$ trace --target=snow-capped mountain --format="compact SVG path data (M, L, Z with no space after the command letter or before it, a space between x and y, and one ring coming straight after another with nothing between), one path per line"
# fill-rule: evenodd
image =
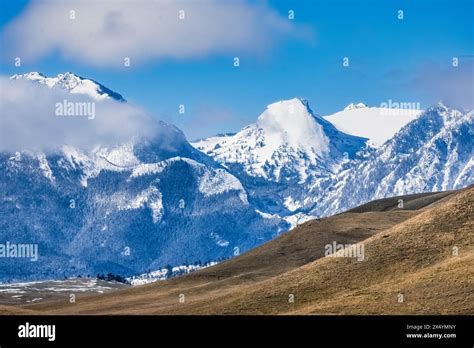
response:
M398 108L380 107L369 107L362 103L355 104L351 103L341 111L324 117L328 121L332 123L338 129L343 132L356 136L364 137L369 139L369 144L375 147L379 147L386 141L393 137L397 131L420 115L422 110L414 108L406 108L402 109Z
M441 191L462 188L474 183L474 111L464 112L447 107L442 102L429 108L418 117L406 125L389 140L367 158L355 160L350 166L333 177L328 182L313 186L309 195L318 201L318 205L310 212L315 215L329 215L378 198L416 193ZM328 188L321 195L321 189L325 184Z
M65 145L59 150L46 153L20 150L12 153L0 152L0 240L12 243L38 244L39 260L33 263L30 259L0 258L0 281L7 281L58 278L65 276L105 274L109 272L122 275L132 275L163 268L168 264L172 266L209 262L235 255L263 243L289 228L289 223L275 217L270 219L262 217L248 201L248 195L238 179L217 163L191 146L181 131L162 122L158 122L153 126L159 128L156 138L135 140L112 147L97 147L89 151Z
M111 98L118 101L125 102L125 99L119 94L113 91L93 80L84 78L76 75L70 72L59 74L55 77L48 77L38 72L29 72L31 73L13 75L9 78L13 80L23 79L37 82L51 88L60 88L69 91L70 93L87 95L96 100L103 100L109 98Z
M336 129L332 124L313 112L310 108L308 102L298 98L271 103L257 119L256 123L250 125L233 135L214 137L191 143L198 149L211 156L235 175L241 181L249 195L249 200L265 218L283 217L293 226L310 218L303 211L310 211L306 183L329 177L338 171L342 164L356 157L358 152L365 148L367 139L346 134Z
M245 128L235 135L215 137L193 143L195 147L212 156L238 177L249 194L249 199L263 216L280 216L293 225L312 217L331 215L375 199L396 195L454 189L474 183L473 170L474 165L472 112L464 113L448 108L441 103L424 112L416 110L385 108L369 108L364 103L352 104L339 113L321 118L312 113L307 103L295 99L271 104L254 125ZM356 142L357 146L340 146L354 143L346 141L348 136L342 130L355 135L366 136L372 146L364 147L364 141ZM270 150L262 157L256 147L255 134L260 134L259 147ZM316 162L302 160L300 153L309 158L315 153ZM350 155L344 160L339 156L344 149ZM338 129L338 133L332 132L332 121ZM330 151L331 143L341 151ZM272 176L274 168L278 168L279 176ZM319 131L313 131L306 121ZM290 180L297 177L299 181Z
M311 111L307 102L297 98L281 101L268 105L265 111L257 118L257 122L246 127L235 135L213 137L195 142L193 146L211 156L225 166L240 166L243 173L249 176L263 178L270 181L280 182L296 180L300 183L304 182L309 176L317 173L324 175L334 172L335 168L343 158L353 158L357 152L364 147L366 139L348 135L336 129L333 125Z

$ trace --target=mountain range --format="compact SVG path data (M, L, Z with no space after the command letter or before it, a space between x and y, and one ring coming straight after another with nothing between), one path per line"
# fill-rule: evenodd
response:
M213 137L191 143L198 149L211 156L241 180L244 187L250 194L250 199L263 212L284 217L288 221L304 221L313 217L329 216L372 200L391 196L462 188L474 182L474 111L465 112L450 108L441 102L423 111L367 107L364 103L352 104L336 114L321 117L313 112L306 101L296 98L269 105L264 113L257 119L257 123L249 126L234 135ZM264 122L271 118L270 127Z
M213 160L191 146L182 132L173 126L157 121L157 136L150 139L136 139L115 147L97 147L89 151L66 145L48 153L19 150L15 153L0 152L0 189L2 193L0 200L0 240L13 243L38 244L39 260L33 263L29 259L1 258L0 281L12 281L61 278L65 276L107 274L133 275L170 265L174 266L199 262L205 263L239 254L273 238L289 228L289 224L281 219L264 219L248 202L247 194L238 179ZM70 74L62 74L55 78L42 78L40 74L34 73L12 77L12 83L22 78L51 88L72 89L71 93L83 93L99 104L104 98L115 99L116 93L108 94L107 89L92 81Z
M3 193L0 202L0 235L2 240L39 244L40 259L33 265L29 260L1 259L0 281L45 279L110 272L123 275L133 275L161 268L229 258L256 247L305 221L335 214L375 199L396 195L456 189L474 183L473 128L473 111L466 112L450 108L441 103L422 111L417 110L402 114L381 108L369 108L364 103L353 104L333 115L321 116L312 111L307 101L296 98L270 104L253 124L232 135L217 136L189 143L180 129L157 120L158 136L150 139L134 139L114 147L99 147L86 151L66 144L54 151L42 152L19 149L16 153L0 152L0 189ZM99 103L105 99L127 103L121 95L94 81L68 72L49 79L38 72L12 76L11 81L27 80L44 86L86 96Z

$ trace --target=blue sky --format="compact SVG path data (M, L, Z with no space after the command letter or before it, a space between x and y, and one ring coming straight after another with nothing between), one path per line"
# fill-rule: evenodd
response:
M0 72L3 76L37 70L49 76L71 70L81 76L92 78L120 93L130 102L141 106L157 117L178 125L191 139L221 132L237 131L246 124L252 123L269 103L298 96L308 99L313 110L322 115L338 111L350 103L361 101L373 106L389 100L420 103L424 108L442 99L464 107L472 107L474 43L474 1L470 0L408 0L321 1L307 0L290 1L274 0L270 1L246 1L250 8L263 4L299 30L297 35L287 35L286 30L271 32L261 37L275 40L269 47L255 53L255 46L247 48L242 45L220 51L216 49L196 55L172 57L151 56L126 69L95 64L87 59L78 59L62 54L59 48L34 59L25 59L21 67L13 66L8 36L1 35L2 56ZM16 19L29 5L29 1L15 1L1 0L0 32L4 32L7 25ZM240 57L240 67L233 67L234 56ZM294 10L295 18L291 22L287 17L289 10ZM180 103L186 106L185 114L177 113ZM458 56L459 66L453 69L452 58ZM349 57L349 67L343 67L343 57ZM398 10L403 10L403 20L398 19Z

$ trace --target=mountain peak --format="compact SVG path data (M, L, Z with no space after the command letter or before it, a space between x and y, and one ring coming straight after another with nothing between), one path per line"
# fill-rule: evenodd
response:
M309 108L308 103L298 98L294 98L289 100L284 100L268 105L265 111L257 118L257 127L263 130L267 138L279 145L285 143L296 148L301 144L314 144L316 148L324 149L327 145L327 140L323 133L321 125L319 125Z
M310 110L309 106L309 102L307 100L297 97L294 98L285 100L281 100L277 102L267 105L267 110L278 111L286 112L289 114L293 114L296 109L309 111Z
M446 102L440 100L435 104L429 108L428 109L428 110L432 110L447 111L451 109L451 107L445 103Z
M271 104L267 105L267 109L280 109L285 108L288 110L287 111L291 112L293 108L298 107L300 107L309 108L309 104L307 100L301 98L295 97L296 98L288 99L284 99Z
M67 72L60 74L57 75L57 78L62 79L76 79L81 80L85 79L73 73L68 71L69 72Z
M30 73L20 74L15 74L10 77L10 80L15 80L24 78L30 80L40 80L45 78L47 77L43 74L39 72L28 72Z
M64 73L59 74L55 77L48 77L41 73L37 72L31 72L23 74L16 74L10 77L11 80L18 80L22 79L36 82L51 88L58 88L69 91L70 93L83 94L87 95L97 100L102 100L110 98L122 102L126 101L121 95L113 91L101 84L91 79L84 78L69 71Z
M366 139L345 134L339 131L329 122L312 112L307 101L299 98L287 99L270 104L258 118L256 123L249 125L233 136L227 137L214 137L192 143L196 148L204 152L223 164L235 163L242 166L242 171L251 176L259 176L275 181L291 179L297 179L301 182L314 173L328 173L333 165L346 153L351 157L358 150L364 146Z
M360 102L356 104L355 103L351 103L347 106L344 108L344 112L345 111L356 109L366 108L367 106L367 105L361 102Z

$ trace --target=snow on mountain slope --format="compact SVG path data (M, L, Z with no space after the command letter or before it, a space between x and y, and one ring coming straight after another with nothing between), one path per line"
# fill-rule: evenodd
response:
M322 194L321 189L324 185L319 183L311 188L310 193L319 204L310 212L315 215L330 215L372 200L391 196L456 189L462 188L474 183L474 111L464 112L449 108L439 103L424 112L416 119L409 123L372 154L362 160L356 160L342 172L327 180L325 184L328 188Z
M250 201L264 217L282 217L293 225L312 216L325 216L337 213L374 199L396 195L461 188L474 182L473 136L472 113L463 113L448 108L441 103L423 112L415 110L380 108L369 108L363 103L351 104L342 112L322 118L314 115L305 102L295 99L271 104L254 125L250 125L235 135L215 137L193 143L195 147L210 155L227 167L242 182ZM350 133L367 136L376 147L364 147L364 142L359 142L350 153L346 134L336 129L331 122ZM346 151L346 156L340 157Z
M343 111L349 111L349 110L365 108L368 106L366 104L359 102L361 103L354 104L356 103L351 103L343 109L345 110Z
M275 219L282 219L288 222L291 227L313 217L306 214L315 203L307 196L307 186L329 177L338 172L343 164L358 156L357 153L365 150L367 139L346 134L336 129L332 124L313 112L306 101L295 98L290 100L284 100L268 105L266 109L257 119L256 123L247 126L238 133L213 137L192 143L196 148L211 156L225 167L240 180L247 194L249 202L259 214L268 220Z
M401 109L377 107L368 107L362 103L348 105L344 110L324 117L328 121L335 125L337 129L348 134L368 138L372 146L379 147L386 141L395 135L397 131L420 115L423 110L411 109Z
M121 95L113 91L93 80L84 78L76 75L70 72L59 74L55 77L49 77L37 72L29 72L31 73L12 75L10 79L15 80L20 79L24 79L36 82L52 88L60 88L75 94L85 94L97 100L101 100L109 98L124 102L125 100Z
M249 203L247 192L239 180L211 158L192 147L178 128L159 121L149 125L157 129L154 138L134 138L127 142L113 146L97 146L91 150L65 145L60 148L43 153L19 149L15 152L0 152L0 240L37 243L40 257L34 265L28 260L0 259L0 281L11 281L54 278L103 273L134 275L172 265L191 264L195 262L209 262L234 255L236 248L242 252L259 245L289 228L290 223L278 218L264 219ZM64 88L72 93L83 93L75 85L33 73L26 77L50 88ZM109 97L102 93L98 98L98 103Z
M355 153L364 147L366 139L345 134L339 131L331 124L311 111L307 102L299 99L295 99L281 101L268 105L266 110L258 117L257 122L246 127L235 135L213 137L191 143L198 149L211 156L225 166L236 164L242 167L242 171L253 177L260 177L277 182L296 179L301 183L315 172L330 173L341 158L353 158Z

